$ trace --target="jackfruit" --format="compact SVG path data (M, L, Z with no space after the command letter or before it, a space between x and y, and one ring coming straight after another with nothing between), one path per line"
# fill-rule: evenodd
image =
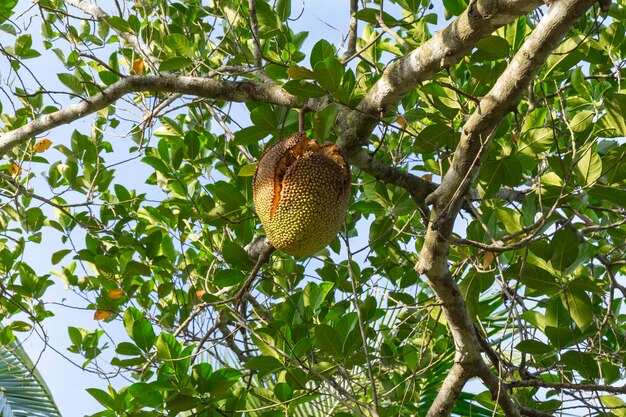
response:
M253 180L253 199L256 210L269 240L274 247L290 255L301 257L311 256L327 246L337 234L345 217L350 197L350 170L341 150L332 143L319 144L314 140L309 140L304 133L298 132L277 142L265 151L258 163Z

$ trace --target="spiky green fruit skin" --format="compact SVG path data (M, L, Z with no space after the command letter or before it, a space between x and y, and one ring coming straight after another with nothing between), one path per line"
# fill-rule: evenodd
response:
M325 248L338 233L345 217L350 197L350 181L349 168L338 148L333 144L314 145L320 147L321 151L306 151L287 166L277 194L277 170L280 169L281 158L308 140L303 133L296 133L276 143L265 152L258 164L253 181L253 199L257 213L263 225L268 238L274 247L288 254L299 257L308 257Z

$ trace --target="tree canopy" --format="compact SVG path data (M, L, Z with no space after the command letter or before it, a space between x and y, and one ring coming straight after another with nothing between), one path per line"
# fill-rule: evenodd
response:
M306 11L317 8L315 1L267 0L164 1L4 0L0 5L0 194L1 344L7 344L54 321L47 292L51 286L67 285L83 301L67 307L90 310L98 324L93 331L68 322L70 359L89 369L121 375L124 387L88 388L103 409L94 416L494 416L547 416L564 413L598 416L626 416L626 315L626 160L626 96L622 84L626 54L624 5L600 0L443 0L338 1L337 13L345 13L342 42L294 29ZM252 177L264 147L302 128L310 138L337 143L351 164L351 201L342 231L327 248L306 260L270 250L252 204ZM43 270L30 251L38 244L48 249L53 270ZM123 335L106 333L116 325L124 327Z

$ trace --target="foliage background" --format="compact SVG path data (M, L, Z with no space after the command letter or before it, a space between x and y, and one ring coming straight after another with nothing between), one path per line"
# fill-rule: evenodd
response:
M44 296L58 278L77 295L64 304L91 312L102 328L69 323L71 361L102 376L123 375L125 388L89 391L111 415L155 415L183 413L214 415L253 409L259 414L409 415L550 413L575 407L578 413L623 415L622 388L610 386L623 379L623 286L619 282L624 264L624 96L620 91L624 49L623 5L614 4L607 19L591 1L555 1L551 13L531 2L480 2L446 1L443 11L417 1L351 4L358 27L340 48L324 39L311 39L312 51L303 46L306 36L290 21L299 14L290 2L127 2L101 9L79 0L44 1L24 10L6 2L2 29L12 41L3 45L2 151L3 315L8 324L0 333L0 341L10 344L17 332L44 334L55 304ZM257 276L245 250L258 226L251 203L250 179L264 144L297 130L297 110L305 104L310 110L304 124L311 137L339 142L354 163L354 198L343 234L313 260L296 260L277 252ZM44 244L56 271L52 275L33 270L32 247ZM34 69L54 56L62 65L53 88ZM469 34L457 45L452 32L430 39L444 16L452 19L455 32ZM553 22L566 38L557 46L539 22ZM253 126L246 127L231 105L243 101ZM41 44L27 32L42 20L29 20L34 14L43 16ZM527 71L518 49L536 41ZM460 391L470 378L481 379L479 394ZM62 122L76 128L64 138L49 130ZM243 304L236 296L251 278L254 286ZM459 211L468 227L452 229ZM106 333L118 322L127 334ZM520 17L500 28L502 15ZM465 25L464 19L478 19L484 26ZM438 62L436 46L448 48ZM501 7L480 15L490 3Z

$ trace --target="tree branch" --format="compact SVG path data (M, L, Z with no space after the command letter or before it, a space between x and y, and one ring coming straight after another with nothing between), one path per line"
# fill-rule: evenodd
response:
M507 417L521 417L520 411L511 399L506 390L506 388L502 383L500 378L492 373L488 366L483 363L483 366L480 366L479 371L479 375L491 393L493 399L497 401Z
M419 205L423 205L427 195L433 192L438 185L401 169L390 166L375 158L365 151L359 151L349 156L349 162L376 178L403 188L410 192L411 196Z
M171 75L160 75L158 76L131 76L124 78L102 90L102 92L53 113L40 117L21 127L12 131L0 134L0 155L4 155L8 150L22 142L51 129L74 121L96 112L114 103L124 95L135 92L168 92L186 94L202 97L235 102L260 102L279 105L292 108L301 107L300 101L277 85L247 81L233 81ZM306 105L317 110L318 101L311 101Z
M508 388L536 387L563 390L588 391L594 392L601 391L616 394L626 394L626 385L620 387L616 386L593 384L580 384L561 382L552 382L535 379L531 379L527 380L512 381L505 383Z
M402 97L437 72L458 62L473 48L479 40L490 34L496 29L542 5L544 1L536 0L478 0L472 2L470 7L447 27L419 47L388 66L382 76L361 101L356 109L339 117L341 132L339 145L350 154L356 151L358 147L366 144L373 129L379 120L379 116L402 99Z
M426 415L426 417L449 417L453 408L456 403L465 384L471 376L471 372L468 372L460 363L455 363L445 379L439 392L439 394L433 402ZM442 391L446 393L445 395L441 395Z
M357 35L358 22L356 16L358 9L358 0L350 0L350 18L349 31L346 50L342 57L343 60L347 59L356 53Z
M253 46L254 66L258 68L262 67L262 52L259 34L259 29L256 10L256 0L248 0L250 20L250 24L253 41Z
M488 146L492 134L506 114L515 108L528 86L547 58L576 21L592 6L593 0L563 0L552 1L548 12L525 42L489 93L482 99L477 109L466 122L450 168L445 174L441 184L426 200L433 204L427 231L416 269L422 274L442 305L456 347L455 366L464 366L470 376L481 376L486 385L497 394L498 402L508 416L519 416L519 410L501 388L499 379L491 373L481 357L477 337L463 298L448 267L448 253L455 220L480 166L480 161ZM451 31L449 44L454 44L456 33L451 27L461 30L472 16L494 16L482 6L488 5L516 4L520 2L485 2L477 1L471 5L464 15L442 32ZM450 387L443 386L435 401L445 403L447 397L456 395L457 384ZM383 105L392 94L380 93L378 98L372 98ZM448 40L440 40L440 48L446 48ZM494 22L508 21L509 17L502 16ZM389 80L386 89L393 90L395 86ZM436 409L432 415L440 415Z
M482 156L486 150L491 136L504 116L515 108L528 86L543 64L575 22L579 20L593 3L593 0L565 1L553 2L547 13L536 28L524 43L504 72L498 79L491 91L482 99L479 107L468 120L463 129L460 143L456 149L451 167L445 175L441 186L429 197L430 201L442 207L456 205L465 195L478 170Z

